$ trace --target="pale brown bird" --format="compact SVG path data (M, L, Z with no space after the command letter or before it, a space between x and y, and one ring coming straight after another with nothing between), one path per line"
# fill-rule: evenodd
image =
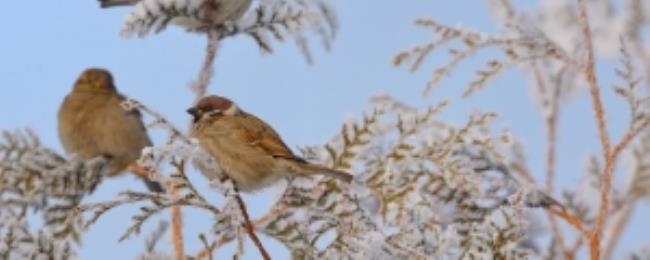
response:
M68 154L76 154L81 158L85 160L101 156L106 157L110 162L110 176L114 176L124 172L128 167L133 165L140 156L142 149L152 145L142 121L140 113L136 110L126 111L121 104L126 98L117 92L112 75L106 69L91 68L84 71L79 77L73 87L72 91L65 98L58 112L58 129L59 137L64 148ZM163 192L163 187L157 182L152 181L139 175L143 180L150 191Z
M212 6L214 11L210 15L210 21L215 24L220 24L226 21L231 20L235 20L241 17L249 8L253 0L212 0ZM99 0L101 8L107 8L119 6L124 6L135 5L142 0Z
M349 183L353 180L353 176L345 172L310 163L296 155L290 150L273 128L259 118L240 109L237 105L227 98L218 96L209 96L203 98L193 107L186 111L193 116L192 136L198 139L199 145L213 157L228 176L232 178L240 189L244 191L250 191L262 188L285 177L294 176L305 176L320 174L336 178Z

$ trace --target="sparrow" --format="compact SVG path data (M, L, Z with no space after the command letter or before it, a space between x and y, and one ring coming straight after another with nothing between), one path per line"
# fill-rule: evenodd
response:
M213 7L214 12L210 14L210 21L214 24L221 24L226 21L231 20L235 20L241 17L249 8L253 0L210 0L212 1L207 3ZM142 0L99 0L101 8L107 8L119 6L124 6L135 5Z
M125 110L121 104L125 99L117 90L113 82L113 77L109 71L99 68L89 68L81 73L74 85L71 92L65 98L58 112L58 133L61 142L67 154L77 154L81 159L86 160L101 156L103 156L109 160L109 176L116 176L126 171L128 167L135 165L136 160L140 157L142 149L152 145L138 110ZM156 192L165 192L160 183L152 181L142 176L138 175L142 178L149 190Z
M227 176L233 179L239 189L243 191L251 191L263 188L285 177L298 176L308 176L318 174L336 178L349 183L354 178L350 174L321 165L313 164L294 154L272 127L258 117L244 111L228 98L212 95L200 99L196 105L186 111L194 117L191 129L191 136L197 139L200 147L214 158Z

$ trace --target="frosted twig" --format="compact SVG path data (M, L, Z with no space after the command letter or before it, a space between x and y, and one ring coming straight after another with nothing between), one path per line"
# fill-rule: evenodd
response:
M198 80L193 84L192 89L196 94L195 103L201 98L205 96L210 83L213 76L214 70L214 64L215 60L219 47L219 33L215 30L209 30L207 33L207 45L205 57L200 71L199 73Z
M607 123L606 125L604 110L601 99L600 90L596 77L595 66L595 56L593 46L593 41L588 19L587 6L585 0L577 0L579 10L582 29L582 35L585 41L587 52L587 59L584 71L589 87L599 135L602 148L603 157L605 161L605 166L601 184L601 189L600 206L594 229L589 238L590 256L592 260L597 260L601 259L600 252L600 246L602 231L606 220L610 197L614 165L609 138L607 131Z
M242 216L244 221L244 225L247 233L252 241L259 251L263 259L267 260L271 259L268 253L262 244L260 240L256 234L254 226L251 222L246 206L237 189L235 189L235 193L233 195L241 211Z

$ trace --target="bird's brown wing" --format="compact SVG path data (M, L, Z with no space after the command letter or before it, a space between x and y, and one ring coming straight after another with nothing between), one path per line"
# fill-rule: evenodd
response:
M110 100L110 106L106 109L113 109L112 113L108 113L111 117L107 120L112 127L103 127L103 137L99 144L110 156L111 154L120 155L116 162L120 168L127 168L133 165L140 156L143 148L149 146L153 146L149 137L140 112L138 109L134 109L126 111L120 104L127 99L123 95L118 95ZM141 175L137 175L145 184L150 191L157 192L164 192L165 190L161 184Z
M114 157L114 162L118 168L123 169L127 167L139 158L143 148L147 146L151 146L151 142L149 138L139 113L134 111L125 111L120 104L124 98L120 96L113 96L108 99L106 104L102 109L101 117L96 117L92 119L94 122L95 141L98 149L104 154Z
M240 115L243 129L241 132L243 136L250 145L257 147L269 155L277 158L281 158L303 162L305 162L305 160L293 154L291 150L283 141L279 135L270 125L253 115L244 113L245 114Z

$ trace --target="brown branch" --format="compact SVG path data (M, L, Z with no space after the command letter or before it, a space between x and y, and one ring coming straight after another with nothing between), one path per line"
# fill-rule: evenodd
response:
M181 260L185 259L184 246L183 237L183 233L182 214L180 206L172 206L171 209L172 240L174 248L175 257L177 260ZM172 199L176 199L178 196L178 191L176 187L175 182L169 181L166 186Z
M611 152L611 147L608 134L607 133L605 115L604 109L601 98L600 91L596 77L595 70L595 56L593 46L592 37L588 20L585 0L577 0L580 11L580 15L583 27L582 29L583 37L586 42L587 52L587 61L584 67L584 72L590 89L595 117L597 121L599 136L605 158L608 159Z
M644 120L638 127L628 130L614 148L611 156L613 161L615 162L618 157L622 152L632 141L640 132L650 126L650 119L644 119Z
M171 207L170 211L171 209L172 240L174 248L175 259L180 260L186 259L185 258L183 236L182 216L181 207L176 205ZM150 171L143 167L136 164L129 166L128 170L139 176L143 178L150 179ZM168 181L166 185L169 196L173 199L178 199L178 191L176 185L173 181Z
M559 207L551 207L547 209L555 215L565 220L571 226L582 234L588 237L591 236L591 232L587 229L579 218L571 214L565 210Z
M148 170L141 166L136 164L133 164L127 168L127 171L131 172L138 176L146 179L149 180L150 178L149 174L150 174Z
M635 200L625 200L619 204L621 205L615 205L613 212L622 212L618 219L610 228L609 238L604 246L604 256L608 259L610 258L617 243L625 228L625 226L628 222L631 216L635 206ZM646 119L637 127L630 129L621 139L615 147L613 151L612 158L615 160L622 152L642 130L647 128L650 124L650 120Z
M600 91L596 77L595 70L595 56L591 32L588 19L587 5L585 0L577 0L580 18L582 25L582 33L587 49L587 62L584 71L590 90L596 120L605 163L604 173L601 182L601 188L600 205L594 228L589 238L590 258L593 260L597 260L601 259L600 245L602 232L606 219L609 205L610 195L612 187L613 169L614 162L612 156L611 147L607 131L607 127L604 110L600 94Z
M193 84L192 89L196 93L195 102L196 102L207 94L208 86L213 76L214 68L214 63L219 45L219 32L215 29L207 29L207 45L205 58L198 76L198 81ZM202 22L208 27L212 22L212 18L219 7L215 1L205 0L202 2L203 8L203 13Z
M234 193L234 197L240 208L242 215L244 219L244 225L247 232L250 238L258 249L263 259L267 260L271 259L268 253L257 236L255 232L254 227L250 220L248 212L245 204L239 193L236 188L236 192Z
M272 220L275 220L280 215L286 212L290 208L286 204L280 201L274 205L270 211L263 216L253 222L253 227L260 227L265 225ZM211 244L210 249L214 250L232 241L235 237L226 233ZM206 249L204 249L197 253L197 258L202 259L209 256L210 252Z
M608 239L604 246L604 255L606 259L610 258L614 249L617 244L634 209L635 200L629 201L626 200L620 203L620 205L615 205L613 212L622 212L616 222L611 226ZM638 127L630 129L621 139L614 149L612 155L614 161L641 131L650 125L650 120L644 120Z
M623 208L618 219L614 223L611 227L610 230L607 241L607 243L605 243L603 253L604 259L612 259L611 256L615 247L619 240L619 239L623 232L627 223L628 223L631 216L634 210L634 204L629 204Z
M550 213L563 219L570 225L578 231L582 236L578 237L573 247L566 249L564 245L562 245L562 251L564 258L570 260L575 259L575 255L578 249L582 246L583 238L588 238L592 236L592 232L586 228L580 219L563 209L559 207L550 207L548 209Z
M205 58L198 76L198 80L193 87L196 94L196 103L201 98L207 94L207 90L214 73L214 63L218 49L219 45L219 33L214 29L210 29L207 33L208 42L206 52Z

